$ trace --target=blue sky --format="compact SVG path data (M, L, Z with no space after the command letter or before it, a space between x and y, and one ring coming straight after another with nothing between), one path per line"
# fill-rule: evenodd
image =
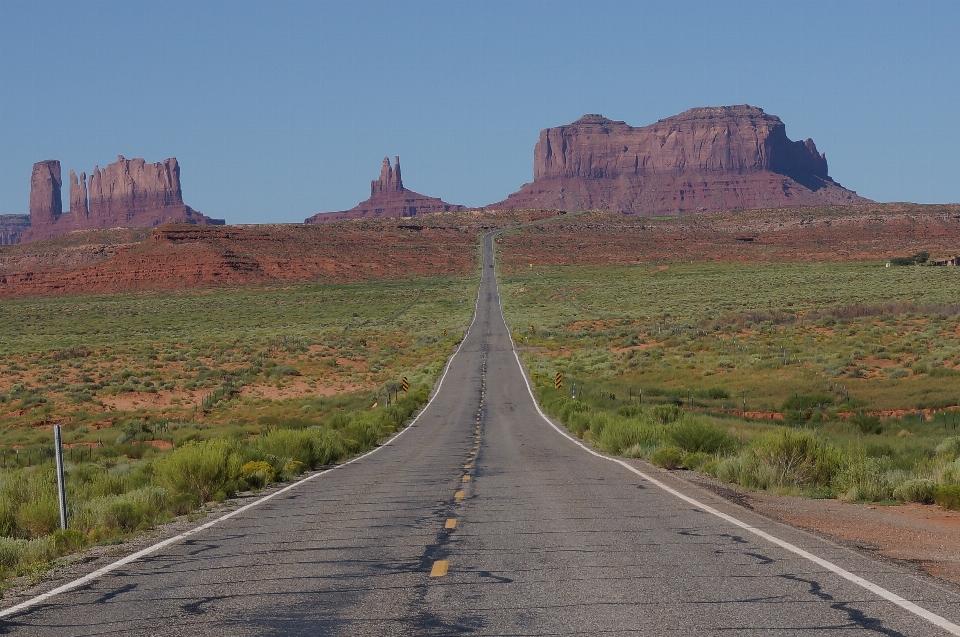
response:
M589 112L641 126L696 106L749 103L781 117L792 140L812 137L828 158L831 175L844 185L878 201L960 202L960 2L490 2L83 2L53 3L0 0L0 213L27 213L31 164L50 157L61 160L64 174L114 162L118 154L158 161L173 155L179 159L186 204L230 223L297 222L316 212L346 209L366 198L383 156L401 155L406 187L455 203L476 206L500 200L532 179L532 150L540 129L568 123Z

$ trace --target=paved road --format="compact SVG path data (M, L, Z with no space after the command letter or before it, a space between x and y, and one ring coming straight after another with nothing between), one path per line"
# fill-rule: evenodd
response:
M941 635L950 633L820 566L670 493L622 466L583 451L541 419L528 393L501 316L488 236L476 319L435 398L413 427L376 453L299 486L259 506L0 623L6 633L28 635L723 635ZM648 468L650 475L714 508L805 549L954 622L960 622L960 596L934 582L772 522Z

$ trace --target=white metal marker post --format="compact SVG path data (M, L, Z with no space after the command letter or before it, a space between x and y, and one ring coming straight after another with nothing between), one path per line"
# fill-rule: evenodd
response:
M60 425L54 425L54 443L55 449L56 471L61 529L67 529L67 519L66 500L64 476L61 431Z

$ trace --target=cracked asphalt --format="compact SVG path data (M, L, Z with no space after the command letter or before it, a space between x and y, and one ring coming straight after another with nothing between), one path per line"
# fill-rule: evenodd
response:
M50 636L111 635L829 635L945 635L950 633L804 558L764 540L669 493L619 465L585 452L551 428L539 415L530 398L499 309L490 235L486 237L476 320L433 401L414 425L372 455L312 480L184 540L0 622L2 634ZM880 562L763 517L645 465L646 473L707 505L798 546L959 624L960 597L954 589L891 564Z

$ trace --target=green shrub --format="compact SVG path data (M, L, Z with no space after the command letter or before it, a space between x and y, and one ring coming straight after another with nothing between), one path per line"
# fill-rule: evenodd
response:
M256 488L261 488L267 485L275 479L275 470L269 463L261 460L262 461L252 461L248 462L241 467L240 474L241 478L245 480L249 486Z
M315 458L314 467L333 464L345 458L346 452L342 438L337 432L333 431L326 427L322 428L317 427L310 430L314 438L314 444Z
M936 447L935 452L938 456L943 456L949 459L955 459L960 458L960 436L952 436L945 439Z
M290 366L286 365L278 365L273 367L269 375L274 377L285 376L300 376L301 372L294 368Z
M191 512L199 507L201 503L199 499L192 494L186 493L181 493L170 496L168 499L167 506L170 513L176 516L183 515Z
M958 458L953 461L946 464L939 470L939 482L946 485L953 484L960 484L960 458Z
M934 501L934 493L937 487L936 483L932 480L926 479L913 479L902 482L893 492L893 497L898 500L904 502L915 502L925 504L932 504Z
M676 404L668 403L669 404L657 405L650 409L650 416L655 420L666 425L677 421L681 419L683 415L683 409Z
M21 573L31 564L45 563L57 556L53 538L47 537L29 540L0 536L0 569Z
M260 436L256 442L257 448L266 454L281 458L296 460L307 466L313 466L315 454L313 439L308 430L274 429Z
M685 419L667 430L666 437L680 450L690 453L700 453L713 454L732 446L729 437L721 430L711 425L695 419Z
M634 446L647 447L659 442L662 434L658 427L645 418L631 419L615 418L610 421L602 430L597 440L599 446L603 451L613 454L621 454Z
M202 502L208 502L215 493L223 489L233 479L238 476L242 461L237 443L223 439L213 439L200 442L191 442L176 449L168 455L157 460L154 466L157 477L172 490L178 493L188 493L194 495Z
M721 387L716 386L711 388L707 391L707 394L710 399L718 400L723 399L729 399L730 395L729 391Z
M760 436L750 447L750 452L757 461L771 469L776 475L775 486L828 486L841 466L842 457L839 451L827 444L813 432L792 430L781 426L777 431Z
M671 446L667 446L659 449L652 454L650 458L651 463L659 467L667 469L677 469L683 466L683 453L677 448Z
M945 509L956 510L960 510L960 485L946 485L937 487L934 493L934 502Z
M693 453L685 453L682 459L682 466L687 469L692 470L699 470L714 459L709 453L699 452L695 452Z
M866 434L878 434L882 433L883 429L880 418L876 416L860 412L851 417L849 422L858 428L861 433Z
M853 501L880 501L891 500L894 496L894 491L909 478L903 471L894 469L891 457L872 458L867 456L850 460L835 477L833 484L835 489L842 498Z
M26 501L21 503L16 514L16 520L17 528L28 537L36 537L50 534L59 527L60 523L58 501L56 495L45 494L36 499Z
M60 555L80 550L86 547L89 543L88 538L81 532L72 528L59 529L50 536L56 553Z
M638 406L634 405L624 405L619 408L617 412L620 416L629 418L636 417L642 413L642 410Z
M796 394L786 399L782 406L782 411L789 411L810 410L814 408L824 408L828 407L834 403L834 398L832 395L823 393L814 393L810 394Z

